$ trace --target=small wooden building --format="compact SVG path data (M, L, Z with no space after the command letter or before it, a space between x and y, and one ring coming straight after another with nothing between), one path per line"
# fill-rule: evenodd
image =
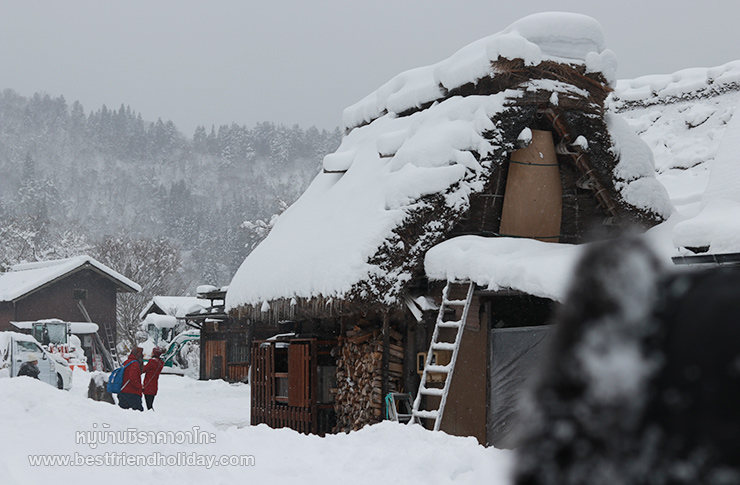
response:
M226 289L207 285L197 287L197 298L203 303L203 307L196 311L186 314L182 317L189 326L200 329L200 380L221 379L231 382L246 382L248 378L249 362L248 328L245 323L230 318L224 311L224 305Z
M578 251L578 244L594 237L608 237L630 226L649 227L663 221L672 210L664 188L655 180L649 149L605 111L604 101L610 91L610 52L604 48L600 28L592 18L564 13L553 19L578 28L560 28L550 22L546 43L537 31L544 23L535 16L519 22L506 31L470 45L443 62L401 74L344 113L346 135L338 151L324 159L324 168L301 198L280 217L268 237L247 257L225 294L228 316L254 330L293 333L276 341L288 347L332 336L337 345L327 354L327 368L336 367L333 395L334 431L350 431L386 418L393 394L417 395L425 365L431 365L422 406L432 409L444 391L433 383L444 379L440 373L457 356L440 428L453 434L475 436L483 444L510 446L510 419L516 412L516 396L526 379ZM290 418L292 401L318 406L316 380L292 375L314 376L319 364L307 352L294 354L304 362L271 371L278 343L254 342L254 363L260 370L252 374L253 422L316 432L320 425ZM461 341L432 344L433 334L449 333L453 322L460 319L464 309L466 316ZM635 148L628 158L620 158L623 147ZM456 310L450 302L466 302ZM593 38L572 38L586 32ZM592 69L599 58L603 69Z
M252 392L251 396L252 424L264 423L276 428L287 427L303 432L323 435L333 430L335 422L335 414L331 391L336 385L336 367L332 352L336 347L336 340L321 340L314 338L294 338L288 335L267 340L254 341L251 358L252 366Z
M0 275L0 331L13 330L10 321L36 321L55 318L67 321L86 321L98 324L100 337L112 352L116 338L116 297L119 292L140 292L141 286L103 264L88 256L80 256L73 258L15 265L11 271Z

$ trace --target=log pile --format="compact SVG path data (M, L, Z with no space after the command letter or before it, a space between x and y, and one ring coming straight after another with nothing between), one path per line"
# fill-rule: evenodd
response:
M337 418L337 424L333 432L356 431L368 424L379 423L382 419L383 334L380 328L367 326L367 322L361 320L358 325L347 332L345 337L339 337L339 356L337 362L337 387L331 391L335 394L334 406ZM388 392L400 392L402 387L403 367L403 357L402 334L391 328L389 336L389 352Z

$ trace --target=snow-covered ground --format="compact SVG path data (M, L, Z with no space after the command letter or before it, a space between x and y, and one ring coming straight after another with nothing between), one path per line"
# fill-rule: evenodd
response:
M229 384L222 381L196 381L186 377L163 374L155 404L156 411L143 413L122 409L107 403L94 402L86 397L89 374L77 370L72 391L59 391L46 384L27 378L0 379L0 437L4 442L0 456L0 483L10 485L33 483L102 483L109 485L137 483L218 484L248 483L281 484L339 483L370 484L397 481L409 484L476 483L507 484L512 452L481 447L474 438L462 438L388 422L366 428L348 435L306 436L287 429L274 430L264 425L249 426L249 387L242 384ZM188 461L237 456L253 456L253 465L217 466L187 465ZM57 456L79 462L98 460L101 464L31 466L30 459L35 455ZM160 461L165 464L136 465L108 464L122 459ZM125 443L97 444L111 435L113 430ZM197 433L208 433L194 441L189 434L197 427ZM181 460L185 465L167 465L168 460ZM137 443L130 443L134 430ZM165 437L166 443L155 443ZM165 436L158 432L174 432Z

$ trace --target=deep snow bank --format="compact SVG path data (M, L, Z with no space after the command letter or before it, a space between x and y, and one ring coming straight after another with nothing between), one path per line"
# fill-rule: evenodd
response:
M158 411L141 413L86 399L81 384L86 379L78 374L75 388L70 392L59 391L45 384L26 378L0 379L0 428L3 432L0 447L0 483L11 485L30 483L55 483L62 477L71 482L83 478L85 483L101 482L110 485L137 483L246 483L331 483L376 484L400 479L407 483L506 483L511 457L509 452L481 447L474 438L461 438L387 422L355 433L325 437L305 436L288 429L274 430L263 425L238 427L226 422L222 409L227 409L226 415L238 414L236 404L248 409L249 395L247 386L232 386L221 381L201 382L174 376L163 376L155 406ZM220 466L207 469L202 466L46 466L30 467L29 455L67 455L74 458L76 452L79 456L112 454L177 456L177 453L216 456L249 455L254 456L254 466ZM187 432L197 427L214 438L213 442L197 444L181 443L99 444L94 448L84 440L76 444L77 433L103 430L104 423L112 431Z

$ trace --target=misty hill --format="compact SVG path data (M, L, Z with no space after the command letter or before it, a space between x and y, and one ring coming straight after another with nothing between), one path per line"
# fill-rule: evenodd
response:
M246 255L253 234L242 226L245 221L267 219L281 208L281 202L292 203L304 190L320 169L323 157L337 148L341 139L341 132L260 123L251 128L234 124L208 129L198 126L192 138L185 137L171 121L148 122L126 105L114 110L105 107L87 114L79 102L68 105L64 98L38 94L28 98L4 89L0 98L0 223L21 219L39 221L56 228L57 233L73 234L93 244L107 235L125 234L130 237L167 237L182 249L187 272L194 283L227 284Z

